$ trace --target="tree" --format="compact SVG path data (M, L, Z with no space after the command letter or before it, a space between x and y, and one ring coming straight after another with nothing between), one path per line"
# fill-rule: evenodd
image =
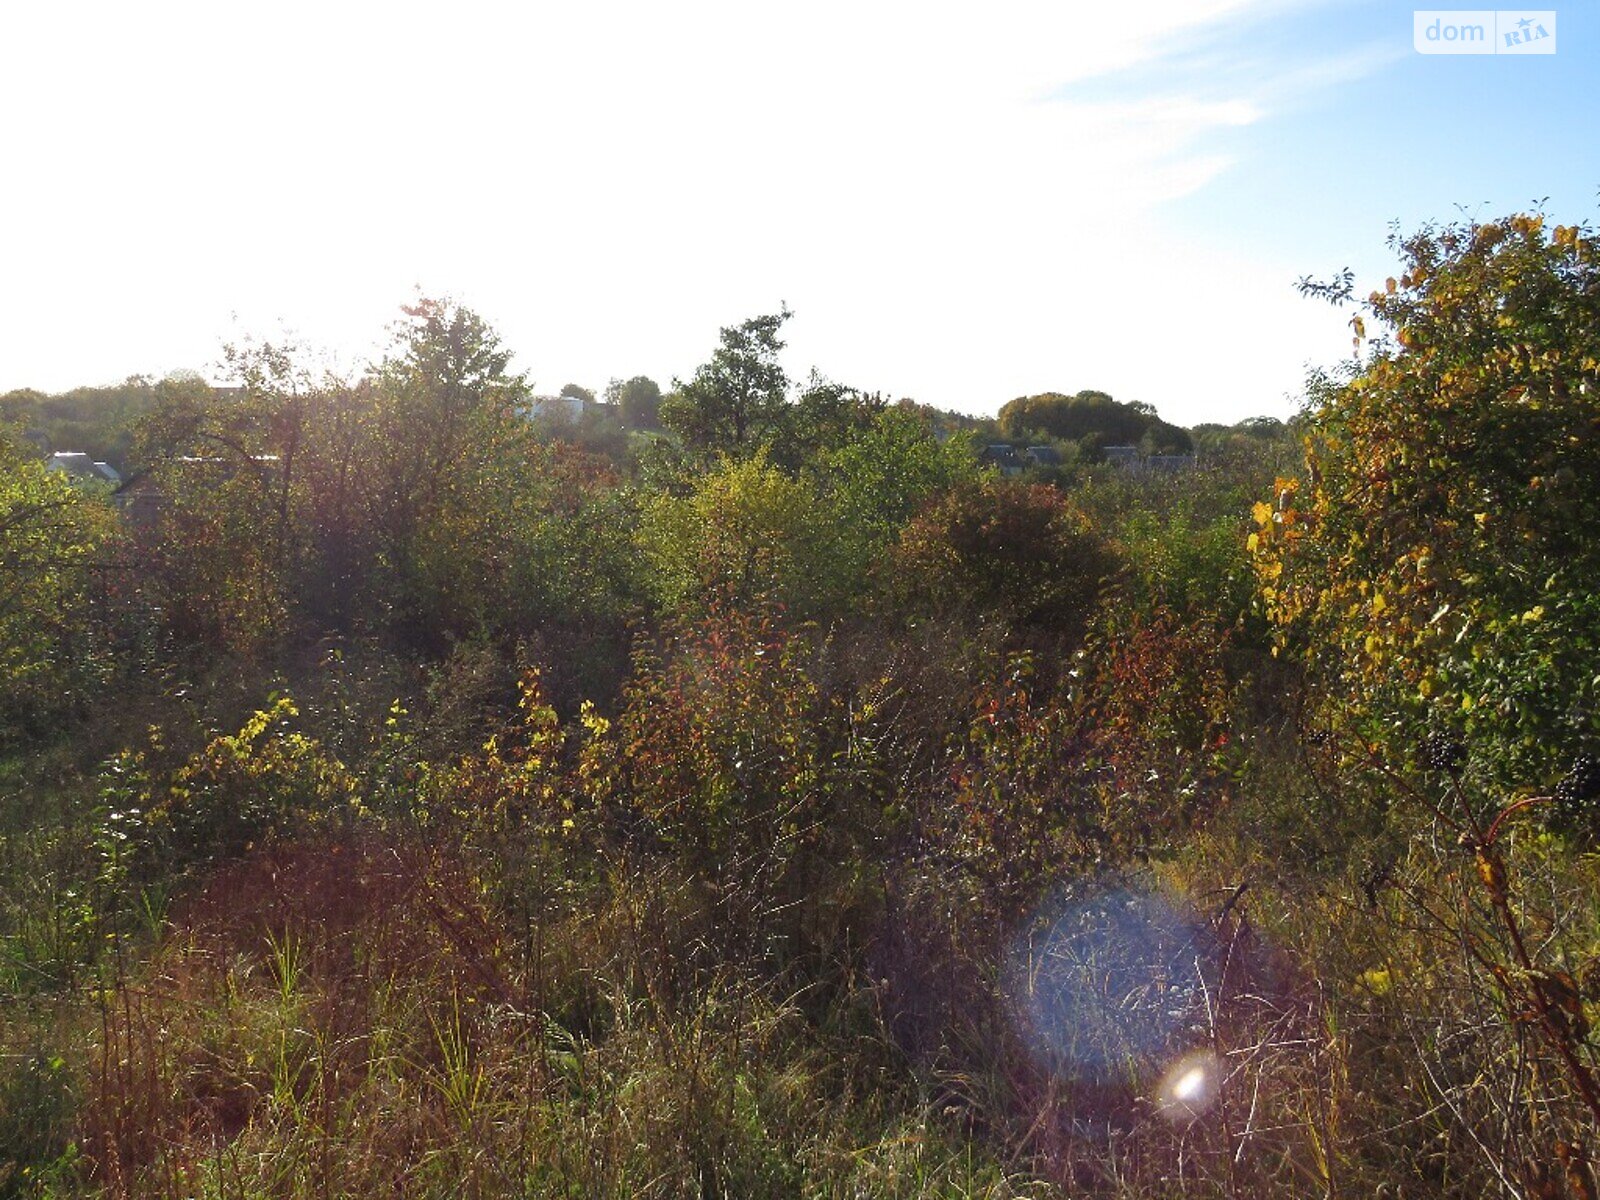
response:
M531 436L527 423L516 415L529 394L525 378L509 369L511 355L495 332L478 314L451 302L424 298L402 310L406 318L397 328L392 352L368 373L370 425L362 468L387 595L382 601L413 640L430 641L440 634L434 623L439 579L420 559L423 544L437 545L437 525L449 526L460 512L482 507L486 465ZM471 571L471 562L457 555L455 568Z
M837 559L858 586L863 586L872 568L895 542L905 524L934 497L958 485L974 483L982 476L968 437L959 435L940 440L933 434L926 416L912 409L892 408L879 411L866 428L815 455L814 467L827 493L830 517L838 536Z
M1344 373L1313 379L1305 477L1280 479L1271 498L1256 504L1253 543L1263 602L1290 646L1302 646L1331 704L1378 737L1398 717L1411 729L1427 720L1465 732L1479 762L1508 782L1526 783L1559 772L1566 756L1600 738L1600 679L1593 667L1600 640L1600 405L1600 263L1590 230L1569 226L1548 230L1541 216L1517 215L1498 221L1432 228L1393 242L1404 263L1351 321L1359 343L1371 318L1380 332L1366 358ZM1302 284L1305 291L1344 299L1350 289L1344 279L1336 285Z
M121 472L129 467L129 453L136 423L157 405L161 388L136 375L121 384L102 387L82 387L48 397L30 389L0 397L0 420L17 426L29 440L47 449L86 452L94 459L108 461Z
M22 388L0 395L0 424L26 430L49 399L46 395L34 389Z
M763 450L746 460L724 459L719 468L698 478L689 496L660 495L645 513L640 533L642 550L653 569L652 582L667 608L689 613L702 612L719 601L730 600L742 605L778 602L803 615L816 615L834 591L838 561L833 551L834 533L815 487L806 478L796 479L769 463Z
M137 462L131 479L141 500L153 500L133 529L141 566L141 586L160 611L166 634L175 644L207 651L259 652L286 627L291 553L289 487L301 423L285 391L248 390L246 395L221 394L200 379L179 376L156 384L156 407L138 424L132 453Z
M777 335L792 314L786 307L778 313L756 317L721 330L721 344L709 362L702 365L688 382L674 380L675 393L661 406L662 423L695 449L744 454L772 438L786 421L788 379L777 357L785 345Z
M1138 441L1142 452L1148 455L1181 455L1193 453L1194 443L1188 431L1154 418Z
M1093 439L1096 446L1137 443L1151 429L1174 429L1159 421L1152 406L1138 402L1122 403L1101 391L1085 390L1071 396L1052 392L1018 398L1001 407L998 417L1001 432L1008 438L1018 440L1045 437L1077 442Z
M626 381L614 380L607 390L607 399L618 406L624 426L629 429L641 429L652 430L660 427L661 388L650 378L640 375Z
M419 646L478 628L487 614L508 611L493 583L506 573L494 557L505 542L482 534L483 520L501 511L504 488L526 484L534 431L517 413L528 391L496 334L479 315L454 303L423 298L404 309L389 353L354 382L312 376L294 347L252 344L229 352L242 394L217 395L202 384L160 384L164 405L143 430L143 454L166 498L159 527L145 532L170 618L194 640L240 649L261 645L294 609L318 626L345 629L364 612Z
M526 380L509 370L510 352L478 314L447 301L423 299L402 309L407 319L396 328L395 344L389 356L370 373L388 433L385 466L396 474L394 496L432 501L453 469L477 451L477 440L487 427L501 423L527 394Z
M1282 438L1287 428L1281 419L1268 416L1258 416L1241 420L1233 428L1244 435L1261 440L1270 441Z
M828 380L815 370L801 390L775 443L775 457L791 469L799 469L812 460L849 442L872 428L875 421L886 405L881 395L863 393L855 388Z
M61 474L49 472L31 453L16 445L0 429L0 743L58 714L89 694L99 676L109 670L105 648L94 641L91 608L94 591L93 568L114 536L114 520L105 503L73 487Z

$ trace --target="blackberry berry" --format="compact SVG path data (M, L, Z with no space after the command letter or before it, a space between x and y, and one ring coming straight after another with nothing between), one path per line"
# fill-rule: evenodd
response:
M1595 802L1600 799L1600 761L1592 754L1583 754L1574 759L1567 773L1557 784L1554 790L1554 819L1558 826L1570 832L1582 832L1592 838L1600 821L1600 805Z
M1435 732L1428 735L1422 746L1424 758L1430 768L1436 771L1454 776L1459 774L1466 760L1466 749L1460 740L1446 733Z
M1561 808L1575 811L1583 808L1600 796L1600 758L1589 754L1583 754L1574 759L1567 774L1560 780L1555 789L1555 797Z

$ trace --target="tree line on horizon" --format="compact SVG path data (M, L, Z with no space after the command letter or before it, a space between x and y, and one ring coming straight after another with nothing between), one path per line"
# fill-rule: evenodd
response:
M1284 421L1267 417L1248 418L1232 425L1204 421L1191 431L1162 421L1153 406L1139 401L1123 402L1100 390L1088 389L1075 393L1045 392L1006 401L993 418L941 410L903 399L894 403L920 411L941 432L967 431L981 443L1004 439L1014 444L1052 443L1093 464L1107 445L1136 445L1146 454L1188 454L1199 445L1216 446L1238 431L1269 437L1284 430ZM118 385L82 386L55 394L20 387L0 395L0 422L44 453L82 451L124 473L137 467L131 456L138 425L161 406L163 391L206 384L201 372L178 369L159 379L134 374ZM647 375L612 379L601 392L569 381L554 395L580 401L591 416L573 422L582 428L563 432L587 442L609 441L608 450L623 457L621 432L670 432L690 442L705 437L705 397L694 392L697 383L674 380L669 392ZM770 369L776 370L777 335L788 314L755 318L723 331L723 351L734 341L771 358ZM778 410L794 408L794 419L805 422L805 410L857 391L814 374L808 386L793 388L785 375ZM238 364L226 356L220 374L232 379ZM533 385L522 379L532 400Z

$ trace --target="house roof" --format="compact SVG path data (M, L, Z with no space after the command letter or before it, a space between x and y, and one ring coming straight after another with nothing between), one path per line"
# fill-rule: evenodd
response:
M540 417L555 416L574 421L582 417L585 407L584 398L564 395L537 395L529 398L525 406L525 414L531 417Z
M116 484L121 482L121 476L105 462L94 460L84 451L54 452L46 463L46 469L63 473L75 479L91 479Z

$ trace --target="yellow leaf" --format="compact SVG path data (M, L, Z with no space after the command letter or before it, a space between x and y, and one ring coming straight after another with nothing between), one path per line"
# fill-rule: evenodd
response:
M1476 865L1480 879L1496 902L1503 902L1507 893L1507 880L1503 863L1498 856L1491 851L1480 849L1476 855Z
M1363 972L1359 977L1359 982L1368 990L1376 996L1387 996L1393 989L1393 983L1390 971L1386 968L1374 968Z

